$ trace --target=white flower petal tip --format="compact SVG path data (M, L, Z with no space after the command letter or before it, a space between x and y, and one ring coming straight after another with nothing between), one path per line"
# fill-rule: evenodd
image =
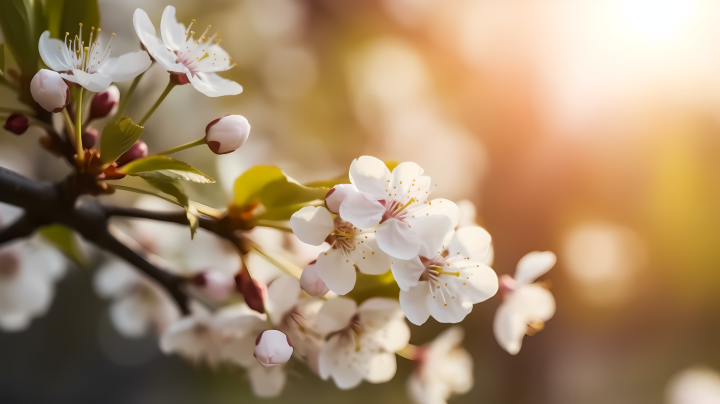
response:
M518 263L515 276L515 280L519 283L524 284L529 284L533 282L538 278L548 272L556 263L557 259L555 254L549 251L541 252L536 251L527 254L523 257L522 257Z
M50 112L61 112L67 105L70 99L69 88L61 76L61 75L53 71L45 69L41 69L33 78L30 84L30 88L33 99L44 109Z
M293 351L293 347L287 335L280 331L274 330L267 330L258 335L255 344L254 354L258 362L265 367L274 367L286 363L291 358Z
M334 223L333 218L329 211L323 207L306 206L296 212L291 216L290 225L293 231L298 238L305 243L317 246L321 245L334 229Z
M502 348L512 355L516 355L521 349L523 339L526 334L533 335L543 328L545 322L553 317L555 310L555 301L551 293L547 289L534 284L529 285L518 285L515 291L506 295L505 301L499 306L495 316L493 327L496 339Z
M349 195L358 193L359 192L355 186L351 184L338 184L331 189L326 195L325 200L327 209L331 212L335 214L340 214L340 207L342 203Z
M217 72L227 71L236 65L226 51L220 46L221 38L219 38L220 31L210 32L212 26L208 26L196 39L193 29L196 21L192 20L187 29L183 24L178 22L175 16L175 7L167 6L162 15L160 28L162 40L156 36L156 31L146 12L141 9L136 9L132 19L137 34L147 52L166 70L171 73L171 79L177 84L191 83L197 90L206 95L212 97L240 94L243 90L240 84L220 77Z
M325 295L329 292L329 289L320 277L317 271L316 262L311 262L303 271L300 278L300 283L301 287L308 295L319 298Z
M229 115L216 119L209 123L206 128L206 142L213 153L221 155L233 152L241 147L248 139L251 127L249 123L245 117L238 115Z
M199 273L192 278L193 284L199 288L201 292L213 301L223 301L227 299L233 291L235 287L235 280L233 276L227 273L219 271L205 271Z

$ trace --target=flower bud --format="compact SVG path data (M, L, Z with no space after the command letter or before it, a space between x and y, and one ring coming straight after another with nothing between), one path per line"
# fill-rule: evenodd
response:
M95 144L99 135L99 133L97 129L91 127L87 127L83 130L82 137L82 141L83 147L87 149L91 149Z
M222 301L228 298L235 285L234 279L231 275L218 271L204 271L195 275L192 279L193 284L197 286L203 294L215 301Z
M319 276L317 272L316 261L312 261L303 271L300 278L300 286L308 295L315 297L321 297L328 293L329 289Z
M208 124L206 128L206 141L210 149L216 154L225 154L233 152L242 146L248 138L251 126L245 117L238 115L229 115L216 119Z
M235 277L237 289L243 296L246 303L251 309L256 311L259 313L265 313L263 301L267 294L266 286L251 278L247 270L243 269Z
M105 117L109 115L114 115L118 108L118 104L120 99L120 93L118 89L115 85L112 85L101 92L97 93L93 98L90 108L90 115L89 119L91 120Z
M352 184L338 184L331 189L325 196L326 206L329 211L335 214L339 213L340 206L347 196L359 192L356 187Z
M148 154L148 148L145 142L138 140L133 145L130 149L121 156L117 161L118 166L122 166L132 161L142 158L146 157Z
M8 118L3 126L4 129L16 135L20 135L24 134L27 130L29 126L29 122L27 118L21 114L11 114Z
M260 364L265 367L274 367L286 363L291 357L293 353L293 347L288 337L283 332L275 330L267 330L258 335L255 345L255 350L254 355Z
M51 112L60 112L66 107L70 100L69 87L58 73L45 69L41 69L33 78L30 84L30 88L33 99L44 109Z

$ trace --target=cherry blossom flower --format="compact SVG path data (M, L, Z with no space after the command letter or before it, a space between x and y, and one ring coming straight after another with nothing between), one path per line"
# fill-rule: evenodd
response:
M114 300L110 307L110 320L121 335L130 338L144 337L153 327L158 335L162 334L169 325L180 316L176 304L165 290L154 282L140 273L133 267L123 261L113 260L106 263L96 271L94 279L94 287L97 294L102 297Z
M720 373L710 369L702 367L695 367L685 370L673 377L668 386L667 395L667 402L670 404L720 404Z
M49 112L59 113L67 106L70 101L70 94L69 87L60 74L48 69L40 69L35 75L31 81L30 86L31 94L33 98L41 107Z
M111 44L115 34L113 34L107 44L100 44L100 28L95 32L92 26L89 40L89 45L82 41L82 24L80 24L79 34L68 39L70 33L66 33L64 41L54 38L50 38L50 31L43 32L39 40L39 53L44 63L51 69L59 73L65 80L76 83L92 92L100 92L106 89L114 82L119 82L131 80L149 68L152 62L146 51L131 52L117 58L111 57L112 53Z
M206 141L210 149L216 154L225 154L233 152L242 146L248 138L250 130L250 125L245 117L238 115L227 115L212 121L207 125L205 130L206 134Z
M423 224L434 221L432 228L434 232L422 231L420 255L411 260L394 259L391 263L393 274L400 288L400 303L409 321L417 325L423 324L431 316L441 323L456 323L461 321L471 312L473 305L486 300L495 295L498 289L498 278L494 271L484 263L488 253L491 237L485 230L479 227L467 227L453 232L452 224L448 218L438 215L435 220L427 219Z
M421 245L420 236L417 231L418 227L429 215L446 215L451 219L453 228L458 222L458 208L453 202L443 199L427 200L430 193L435 187L430 178L423 175L423 169L415 163L407 162L400 164L391 172L381 160L370 156L363 156L353 161L350 168L350 179L360 192L355 194L349 194L340 207L340 217L360 228L369 228L380 224L376 231L378 245L384 252L393 257L408 260L418 255Z
M470 201L465 199L457 202L457 205L459 209L459 220L456 226L456 230L465 227L483 227L478 224L476 219L477 215L477 207ZM494 261L494 247L491 241L487 256L483 262L488 266L492 266Z
M358 385L364 380L373 383L381 383L389 381L394 375L396 370L396 359L394 353L407 345L410 337L410 330L403 318L402 311L397 301L385 298L374 297L365 301L358 307L354 300L341 297L326 300L318 313L316 323L318 328L324 335L331 335L319 354L319 375L325 380L331 377L340 389L349 389Z
M163 13L160 26L162 39L157 37L155 28L146 12L138 7L133 16L133 21L136 32L141 42L150 54L163 68L172 73L178 74L180 83L190 83L200 92L211 97L240 94L244 88L237 83L221 77L216 73L230 69L236 65L231 63L231 58L228 54L220 45L219 32L207 33L213 28L209 25L197 40L192 30L195 20L186 28L184 24L178 23L175 15L177 10L172 6L167 6Z
M331 245L330 249L318 255L315 267L320 278L327 286L331 290L337 294L344 295L353 289L356 279L355 265L363 273L373 275L380 275L390 270L390 257L379 248L376 241L375 233L371 230L363 230L343 220L338 216L334 218L330 212L324 207L307 206L294 213L289 221L295 235L302 241L312 245L320 245L327 240Z
M280 331L276 330L266 330L258 335L255 344L255 356L259 363L264 367L275 367L287 363L293 355L293 347L287 335Z
M464 332L458 325L446 330L430 343L419 348L417 357L415 360L416 366L414 371L408 380L407 385L408 392L412 400L418 404L446 404L448 399L454 395L467 393L473 387L473 360L468 352L460 346Z
M504 302L498 307L494 321L494 331L496 339L502 348L514 356L520 351L524 335L529 332L533 334L544 327L544 323L554 316L555 308L555 301L552 294L545 288L533 282L552 268L556 262L556 255L551 252L531 252L524 256L518 263L514 279L507 275L503 275L500 280L501 296Z

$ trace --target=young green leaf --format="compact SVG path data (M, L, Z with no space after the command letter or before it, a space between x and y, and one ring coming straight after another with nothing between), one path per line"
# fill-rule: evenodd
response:
M260 165L252 168L241 175L234 184L235 204L242 207L258 202L262 203L267 210L319 200L323 200L329 189L325 187L312 188L304 186L286 175L280 168L273 166Z
M194 205L188 198L182 185L179 181L172 179L168 181L144 177L143 179L155 188L176 198L176 199L186 210L186 214L190 227L191 235L191 239L193 238L199 226L198 212Z
M86 254L80 246L74 233L68 228L61 225L52 225L41 228L39 231L41 235L65 254L69 258L81 267L87 267L89 263L89 260Z
M285 175L279 167L267 165L256 165L245 172L236 179L234 185L234 190L235 204L240 207L244 207L259 201L258 194L265 186L272 182L286 179Z
M104 129L100 141L100 147L101 161L106 164L114 162L123 154L130 149L143 133L144 127L137 125L129 118L125 117L117 123L108 123Z
M129 175L138 175L143 172L143 178L150 178L162 181L167 181L177 179L200 183L213 183L216 181L201 172L187 163L165 156L154 155L135 160L119 168L118 173Z

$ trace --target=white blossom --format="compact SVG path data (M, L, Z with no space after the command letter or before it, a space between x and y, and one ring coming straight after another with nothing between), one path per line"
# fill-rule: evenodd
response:
M529 327L533 330L541 330L544 326L544 322L548 321L555 314L555 301L552 294L545 288L533 282L552 268L556 262L556 255L551 252L531 252L524 256L518 263L514 279L507 275L503 275L500 280L503 303L498 307L494 321L494 331L496 339L502 348L513 355L517 354L521 348L522 340Z
M61 76L61 75L51 70L41 69L35 75L31 81L30 86L31 94L34 100L44 109L49 112L61 112L68 104L70 100L70 95L69 88Z
M694 367L685 370L674 376L668 386L666 397L667 396L667 404L720 404L720 373L708 368L700 367Z

